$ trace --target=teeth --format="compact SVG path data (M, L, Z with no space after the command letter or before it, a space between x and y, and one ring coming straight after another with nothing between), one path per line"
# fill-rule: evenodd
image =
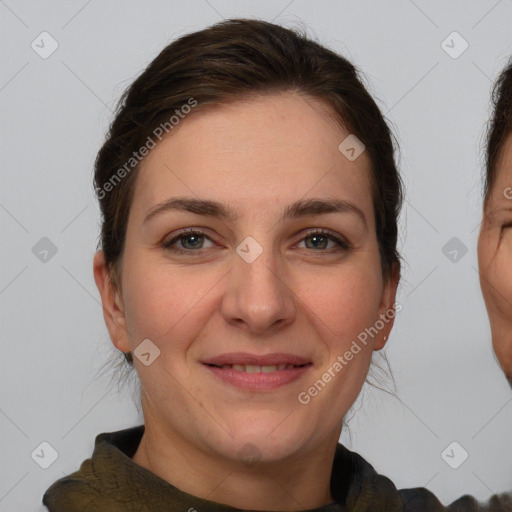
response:
M223 369L232 369L238 371L249 373L272 373L276 371L281 371L287 369L292 369L296 367L295 365L282 363L277 365L244 365L236 364L232 365L228 364L225 364L220 367Z

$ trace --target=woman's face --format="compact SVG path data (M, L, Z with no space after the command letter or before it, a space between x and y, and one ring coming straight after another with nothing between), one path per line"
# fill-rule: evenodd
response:
M373 350L381 349L391 328L396 279L383 280L376 236L370 181L370 163L365 151L358 158L348 141L347 157L337 148L348 135L326 114L327 108L319 101L288 92L199 111L189 116L143 160L129 216L122 268L121 294L105 286L101 252L95 259L95 273L105 306L105 317L116 348L135 351L134 361L142 387L142 403L147 428L157 425L173 438L217 457L242 460L250 449L268 462L338 440L343 417L359 393L366 376ZM212 365L238 365L220 368Z
M512 380L512 136L509 136L504 144L497 168L497 178L490 193L488 202L484 211L484 217L481 227L478 244L478 249L480 281L490 321L494 348L501 366L508 378Z

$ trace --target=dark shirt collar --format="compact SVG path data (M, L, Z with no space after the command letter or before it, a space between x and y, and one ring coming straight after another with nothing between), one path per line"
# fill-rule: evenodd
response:
M118 512L139 512L144 509L153 512L236 512L241 510L192 495L177 488L132 460L144 432L144 425L129 429L97 435L92 457L84 461L78 471L55 482L45 493L43 502L51 512L83 512L87 511ZM373 467L360 456L337 443L331 474L331 495L335 503L307 511L312 512L436 512L462 510L466 512L490 510L505 511L512 502L506 495L503 507L480 508L475 500L468 496L463 497L446 509L432 493L423 488L398 490L388 478L377 474Z
M94 506L101 510L112 512L148 510L155 512L170 512L175 511L186 512L190 510L218 512L232 512L240 510L229 506L194 496L177 488L132 460L144 432L144 425L120 431L100 434L96 438L94 451L92 457L83 462L79 471L57 481L47 490L43 498L43 502L51 512L70 512L97 509L88 507ZM307 512L346 512L345 501L347 497L352 470L356 467L350 457L350 452L338 443L331 479L331 490L334 503L310 510Z

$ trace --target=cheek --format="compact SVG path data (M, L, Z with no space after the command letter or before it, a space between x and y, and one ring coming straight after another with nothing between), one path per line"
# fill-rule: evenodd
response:
M147 254L138 255L127 251L125 255L123 278L123 291L126 321L132 350L144 339L149 339L159 347L163 355L183 351L199 336L206 325L219 312L229 276L229 267L218 265L192 265L179 267ZM342 353L365 328L373 325L377 319L382 289L380 263L371 251L349 261L335 265L296 266L289 268L285 291L296 304L297 316L296 323L310 331L312 326L331 353Z
M482 289L484 296L489 308L495 309L512 320L512 230L509 229L505 231L501 241L499 241L499 231L497 228L494 233L482 237L479 241L479 261Z
M146 254L141 257L126 258L125 267L131 271L123 277L123 286L125 301L125 313L131 346L134 347L144 339L148 338L165 351L178 351L198 334L207 318L211 315L213 306L211 298L216 296L215 290L216 286L222 285L222 278L225 270L203 266L177 267L152 258ZM167 343L169 339L173 340L172 344Z
M312 318L318 318L320 326L323 330L322 339L326 339L342 348L356 338L366 328L374 324L378 317L382 288L382 283L379 266L350 265L342 266L338 268L332 268L321 275L314 275L304 276L301 286L300 298L314 314Z
M372 357L374 340L371 329L379 319L379 310L382 287L379 264L377 266L353 265L341 266L322 275L303 277L303 286L299 295L305 304L305 311L323 347L324 358L320 367L299 397L299 401L302 405L307 400L313 416L323 416L324 428L335 428L358 396L366 378ZM326 409L333 413L325 415Z

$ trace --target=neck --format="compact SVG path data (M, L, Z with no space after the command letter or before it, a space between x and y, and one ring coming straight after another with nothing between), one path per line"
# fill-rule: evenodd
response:
M321 507L333 502L330 492L331 472L335 449L339 434L327 446L314 449L305 454L295 454L285 460L268 462L260 461L251 466L207 452L183 439L177 432L169 431L169 427L149 418L145 415L145 431L133 460L180 490L201 498L221 503L235 508L246 509L249 503L252 509L265 510L279 510L283 511Z

